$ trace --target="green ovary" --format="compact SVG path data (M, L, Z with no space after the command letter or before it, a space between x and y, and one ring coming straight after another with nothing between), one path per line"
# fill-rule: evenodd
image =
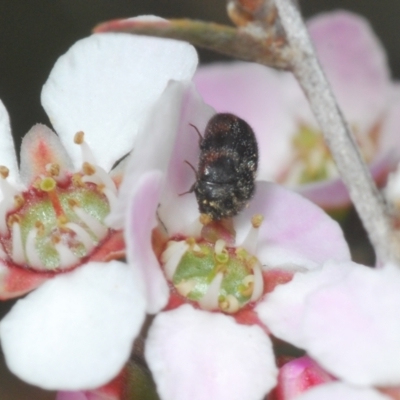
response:
M288 166L280 175L277 179L281 183L294 185L311 183L325 180L337 177L338 173L334 161L321 132L309 126L303 125L299 125L298 131L292 139L292 158ZM363 158L367 163L371 162L375 155L377 147L376 142L380 132L379 123L366 134L361 134L353 125L352 130L361 151Z
M52 203L48 197L42 195L42 198L37 198L29 199L23 207L16 214L20 217L20 222L22 241L25 249L27 239L29 232L36 228L39 221L41 227L35 241L35 247L38 253L40 259L44 265L44 269L50 271L59 268L60 261L58 253L54 246L54 237L59 237L62 243L67 245L72 252L78 259L88 255L85 247L73 233L63 228L55 211ZM93 190L88 186L79 188L65 189L56 188L55 193L62 207L64 223L71 222L81 226L90 235L94 242L98 242L98 238L95 235L77 215L73 209L73 204L78 204L80 208L100 222L102 222L109 212L109 205L105 196L95 190Z
M305 126L301 126L297 134L293 137L292 144L292 148L294 155L291 164L284 175L281 180L284 183L303 184L326 180L336 175L334 162L321 134L309 127Z
M221 304L229 295L236 297L240 308L248 303L253 292L247 288L245 278L253 274L250 261L254 263L254 258L242 249L238 253L233 249L225 249L223 253L216 254L213 245L206 243L201 243L196 246L196 251L192 247L185 253L180 261L173 277L173 284L182 295L180 288L185 287L192 289L186 295L187 298L194 301L199 301L206 293L211 283L218 273L222 272L223 278L219 293L219 300Z

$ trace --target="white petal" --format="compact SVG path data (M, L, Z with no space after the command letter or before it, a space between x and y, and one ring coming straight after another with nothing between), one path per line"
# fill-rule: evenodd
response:
M341 279L349 273L352 268L365 268L351 262L342 264L330 262L327 262L322 269L300 273L296 273L292 280L288 283L279 285L258 304L255 309L260 319L271 331L277 337L299 347L304 347L304 341L303 332L301 329L306 307L306 299L308 295L317 289L326 286L333 282Z
M275 385L277 372L270 340L260 327L240 325L231 317L221 314L197 310L187 304L175 310L159 314L150 329L146 345L145 356L156 383L158 392L162 400L202 400L207 399L230 400L260 400Z
M184 94L188 86L188 83L171 81L168 85L166 89L153 107L145 122L140 128L135 146L137 150L132 152L129 157L125 169L125 178L122 182L119 195L119 207L110 214L107 221L115 228L122 228L124 225L125 214L126 208L130 206L130 201L131 195L135 190L135 186L142 175L149 171L159 171L166 174L174 146L178 128Z
M48 281L24 299L18 301L0 324L1 341L7 364L11 371L26 382L48 389L74 390L84 388L95 388L111 380L120 370L129 357L133 340L139 331L144 318L145 304L141 284L136 274L125 264L115 261L107 263L90 263L70 273L59 275Z
M124 222L124 211L128 204L133 185L146 171L157 170L166 175L166 182L158 214L170 234L179 233L186 233L185 229L199 217L197 203L193 193L180 196L181 193L188 191L194 182L195 178L193 171L184 161L188 160L193 165L197 165L199 153L198 136L191 124L195 125L199 130L203 131L209 119L215 112L201 100L193 85L188 82L177 82L171 81L149 115L146 122L140 129L135 146L136 151L131 154L125 170L125 178L120 188L119 207L108 217L108 221L114 227L122 227Z
M160 39L122 34L109 33L93 35L77 42L65 55L59 58L42 90L42 103L54 127L72 158L76 167L80 166L81 161L80 150L72 141L76 132L84 131L86 140L89 144L99 164L107 170L121 157L130 151L139 126L148 112L149 108L157 99L165 88L170 79L183 80L191 78L197 65L197 55L193 47L187 43L166 39Z
M21 163L20 168L21 180L28 186L37 178L44 173L44 168L47 163L57 163L62 171L72 172L73 168L72 163L65 149L62 145L58 136L50 129L44 125L40 124L35 124L23 138L21 145L21 149L20 153Z
M296 400L390 400L390 397L386 396L371 388L367 388L353 387L340 382L330 383L316 386L296 398Z
M3 103L0 100L0 139L1 143L0 150L0 165L5 166L9 169L11 179L18 182L18 166L13 139L11 132L10 122L8 113ZM0 199L1 201L1 194Z
M382 269L373 269L365 267L353 268L349 274L342 280L320 289L309 296L303 322L304 347L313 358L323 367L337 377L355 385L390 386L396 386L400 384L400 348L399 344L400 330L399 312L400 308L400 272L397 267L389 266Z

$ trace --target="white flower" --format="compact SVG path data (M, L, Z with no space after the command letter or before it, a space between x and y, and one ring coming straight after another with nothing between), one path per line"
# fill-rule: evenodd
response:
M137 130L170 79L191 79L197 64L197 56L193 46L180 42L119 34L92 35L76 43L55 65L42 91L42 103L58 135L43 126L35 126L22 145L21 177L18 173L16 157L13 149L8 116L2 105L0 115L1 163L9 169L3 169L1 216L4 230L0 237L2 248L0 264L2 297L10 297L38 286L45 279L52 278L15 305L0 325L1 342L8 366L14 373L27 382L49 389L66 389L72 390L98 387L115 376L129 357L133 340L140 329L144 316L146 303L141 282L132 267L117 261L101 262L112 248L106 248L105 238L114 233L105 222L105 216L91 215L93 202L83 214L77 201L66 199L73 213L57 216L58 199L64 209L62 186L66 181L71 186L76 173L77 187L80 182L92 189L96 201L106 204L106 210L114 210L116 197L116 190L121 179L122 167L118 167L111 175L107 174L116 161L128 153L132 148ZM51 250L55 254L56 264L52 268L40 251L38 241L49 214L34 214L33 226L25 236L17 228L25 223L26 215L14 217L17 234L11 232L13 244L8 249L5 236L13 228L8 225L10 213L14 213L14 194L19 194L27 207L44 206L37 198L42 194L58 218L53 228L62 232L56 237L49 232ZM64 244L64 228L84 251L83 259L76 255L71 243ZM64 274L50 274L42 270L76 267L83 262L82 266ZM83 142L81 133L76 139L81 148L73 143L75 134L82 130L86 136ZM26 201L28 195L36 196L31 204ZM76 218L75 225L68 225L68 218ZM20 293L9 283L19 285ZM135 146L135 153L142 150ZM62 261L68 256L69 262Z

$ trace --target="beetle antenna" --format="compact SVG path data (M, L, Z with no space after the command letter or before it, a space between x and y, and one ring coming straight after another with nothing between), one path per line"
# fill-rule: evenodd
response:
M199 137L199 141L200 143L203 138L200 132L196 126L190 123L188 124L193 127L196 131L198 134Z
M184 160L185 163L189 165L195 174L196 175L196 179L198 179L198 174L196 170L192 164L186 160Z

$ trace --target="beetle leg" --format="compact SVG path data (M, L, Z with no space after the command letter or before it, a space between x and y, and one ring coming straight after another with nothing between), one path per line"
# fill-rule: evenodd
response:
M196 170L191 163L186 160L183 161L188 164L194 172L196 176L196 180L195 182L188 191L184 192L179 194L179 196L181 196L185 194L192 193L194 191L196 183L198 179L198 174Z

